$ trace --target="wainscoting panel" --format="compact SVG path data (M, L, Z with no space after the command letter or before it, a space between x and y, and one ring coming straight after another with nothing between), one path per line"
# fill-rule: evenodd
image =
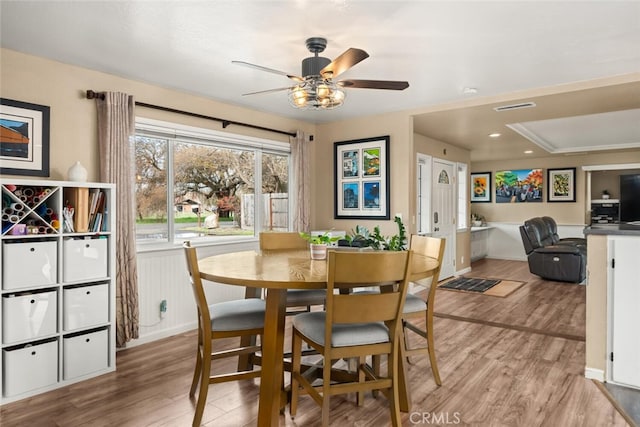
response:
M137 256L138 266L140 322L140 337L126 346L130 347L163 338L196 328L197 324L195 303L188 276L185 258L182 247L159 251L139 252ZM240 287L209 282L205 282L207 290L207 297L210 303L225 301L244 297L244 289ZM248 243L236 244L230 244L198 247L198 254L199 258L222 253L258 249L257 240ZM167 300L167 310L163 317L160 316L160 304L162 300Z
M523 245L519 230L519 226L523 224L524 220L522 223L509 223L491 222L487 225L494 228L489 229L488 246L488 258L526 261L527 257ZM585 225L564 225L558 224L558 233L561 238L576 237L584 237L583 232Z

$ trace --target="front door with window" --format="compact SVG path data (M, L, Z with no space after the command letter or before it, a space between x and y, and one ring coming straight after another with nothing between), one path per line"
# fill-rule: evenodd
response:
M455 218L456 214L455 209L456 204L455 195L455 188L456 182L454 171L454 164L443 160L434 158L432 165L432 193L431 202L432 208L431 212L432 236L446 239L445 252L440 274L440 280L453 276L455 272L455 245L456 231Z

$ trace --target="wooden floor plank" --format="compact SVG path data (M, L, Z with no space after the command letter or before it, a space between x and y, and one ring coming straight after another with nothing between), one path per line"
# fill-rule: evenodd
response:
M443 386L435 386L427 357L413 357L408 369L413 399L412 413L403 414L403 426L453 424L471 426L626 426L627 422L593 382L584 378L585 288L579 285L544 281L529 273L526 263L517 261L483 260L473 264L473 277L497 278L527 282L524 286L504 298L459 292L437 291L436 311L442 315L434 320L436 350ZM99 426L146 426L177 427L190 426L195 404L188 396L195 355L196 333L191 332L118 352L116 372L0 407L0 423L3 427L24 426ZM202 425L221 427L252 426L256 422L259 379L211 386ZM384 397L366 397L364 407L355 407L355 395L332 397L332 426L389 426L388 406ZM279 417L282 426L319 426L319 409L311 399L302 396L295 421L285 412ZM214 372L233 368L234 361L223 361L214 366ZM289 332L284 343L287 349L290 345Z

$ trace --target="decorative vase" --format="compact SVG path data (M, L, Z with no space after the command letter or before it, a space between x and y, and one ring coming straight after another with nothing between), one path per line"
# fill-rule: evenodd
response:
M327 255L327 245L325 244L310 244L310 255L312 260L322 260L326 259Z
M82 182L86 182L88 173L85 167L81 165L82 164L78 161L68 169L67 177L69 181Z
M602 194L602 199L609 199L610 197L610 195L608 194Z

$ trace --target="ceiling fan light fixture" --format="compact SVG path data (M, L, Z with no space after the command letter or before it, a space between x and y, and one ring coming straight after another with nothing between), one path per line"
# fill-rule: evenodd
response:
M291 105L300 109L332 109L342 105L345 98L345 93L340 87L331 81L318 76L309 76L304 82L289 89L288 97Z

